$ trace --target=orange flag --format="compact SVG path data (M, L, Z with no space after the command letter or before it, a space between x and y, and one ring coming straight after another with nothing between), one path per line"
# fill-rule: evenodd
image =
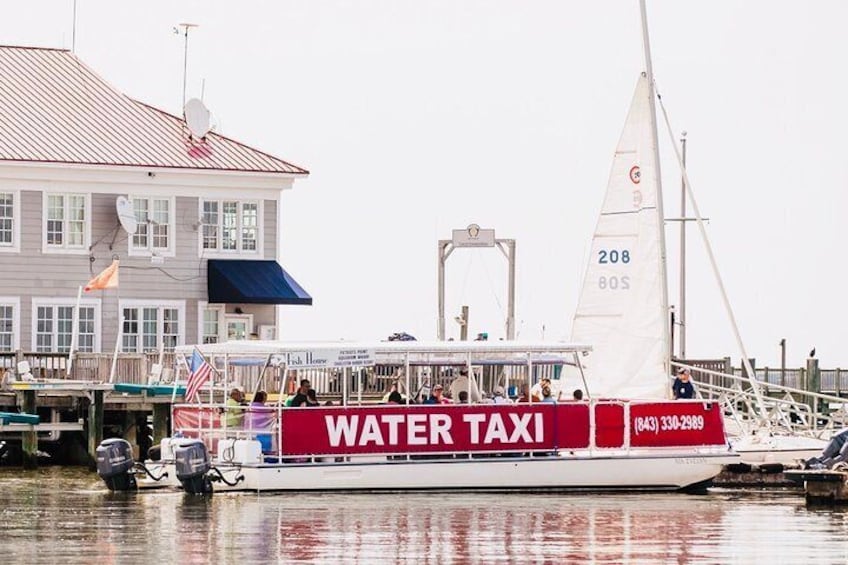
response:
M119 260L113 260L112 264L88 282L84 289L85 293L94 290L101 290L118 287L119 277L118 268L119 264Z

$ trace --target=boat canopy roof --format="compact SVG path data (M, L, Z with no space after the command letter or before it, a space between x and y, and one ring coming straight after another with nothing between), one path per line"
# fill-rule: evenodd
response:
M249 340L242 340L211 344L176 346L176 353L190 354L196 349L206 355L216 355L231 354L240 355L279 354L309 350L346 349L368 349L387 354L403 352L418 353L549 353L569 353L591 351L592 347L586 344L564 342L482 341L461 342L457 341L386 341L368 342L346 341L322 341L300 342Z
M262 362L257 357L285 358L310 352L316 355L324 355L328 352L365 352L363 365L390 364L430 365L501 364L523 365L529 362L537 364L559 364L573 362L573 354L591 351L591 345L561 342L524 342L508 341L486 342L482 341L466 342L431 342L413 341L367 342L338 341L330 342L294 342L249 340L245 341L235 341L213 344L177 346L177 354L191 355L195 349L208 358L224 356L235 358L252 357L255 364ZM354 366L358 363L345 363L349 366Z

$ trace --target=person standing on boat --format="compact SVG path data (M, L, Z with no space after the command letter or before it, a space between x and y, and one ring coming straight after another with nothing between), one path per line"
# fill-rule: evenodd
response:
M678 376L675 380L673 386L673 395L675 399L690 399L694 398L695 394L694 386L690 379L690 368L680 368L678 371Z

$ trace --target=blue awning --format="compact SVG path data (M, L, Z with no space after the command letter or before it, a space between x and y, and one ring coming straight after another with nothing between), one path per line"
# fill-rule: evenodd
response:
M312 305L312 297L274 260L215 260L209 259L208 264L208 302L213 303L280 304Z

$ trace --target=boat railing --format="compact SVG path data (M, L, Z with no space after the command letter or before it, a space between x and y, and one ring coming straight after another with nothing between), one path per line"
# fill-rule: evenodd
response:
M679 363L672 363L676 367L690 367L697 394L701 398L720 402L728 419L733 422L738 430L747 432L767 424L774 432L820 438L829 437L836 430L848 424L845 399L838 396L806 390L781 384L756 381L757 386L762 387L759 401L751 382L746 377Z

